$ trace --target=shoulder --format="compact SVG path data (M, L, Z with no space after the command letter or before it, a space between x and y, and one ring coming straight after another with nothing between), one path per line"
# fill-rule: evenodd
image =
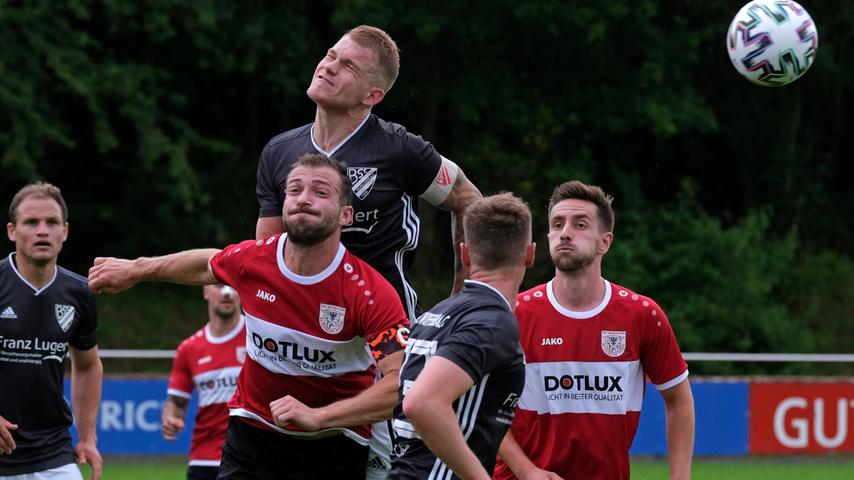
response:
M635 318L641 321L648 321L664 316L664 313L656 301L649 297L635 292L629 289L614 283L610 281L612 292L611 303L634 314Z
M267 144L264 149L265 152L282 148L288 146L291 142L305 140L310 136L311 128L312 124L307 124L302 126L279 134L273 137Z
M85 277L57 265L57 280L61 281L63 285L63 288L67 288L72 289L75 293L94 298L94 294L88 289L88 279Z
M0 259L0 275L4 275L10 272L11 270L10 265L10 261L9 256L7 256Z
M411 133L403 125L396 123L387 121L375 116L376 122L370 125L371 129L378 134L384 135L393 141L401 142L415 140L422 143L426 143L421 136Z
M516 312L517 316L524 314L528 311L542 308L548 305L547 284L540 284L517 295Z
M189 350L192 350L207 342L206 341L205 332L205 327L203 327L198 330L185 339L178 345L177 350L180 352L185 352Z
M375 269L370 265L356 256L347 249L341 263L340 267L344 276L345 285L356 288L366 296L370 296L375 292L383 292L390 291L397 295L390 283Z

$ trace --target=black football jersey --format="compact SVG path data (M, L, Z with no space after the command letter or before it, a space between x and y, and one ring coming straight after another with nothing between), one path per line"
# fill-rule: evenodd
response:
M524 386L525 374L523 353L519 341L519 331L517 321L506 300L498 291L484 283L466 280L464 288L460 293L441 302L413 322L400 375L399 400L394 412L393 424L396 437L389 479L446 479L457 478L449 468L430 451L402 412L403 397L431 357L440 356L453 362L469 374L475 384L452 404L467 443L489 473L493 471L499 446L514 417L517 403Z
M406 131L403 126L385 121L373 114L332 152L325 152L313 141L311 124L283 133L273 138L263 150L258 166L256 191L259 204L259 217L281 216L285 193L285 183L291 164L305 154L323 153L348 165L348 173L353 184L354 198L354 221L343 228L342 242L350 251L380 272L395 287L410 320L417 316L417 297L409 281L409 271L413 262L419 236L418 197L425 192L435 178L442 164L441 157L430 143Z
M68 428L72 422L72 414L63 389L64 361L68 356L69 345L82 351L95 347L97 318L95 296L88 290L87 279L57 265L54 278L42 288L33 287L16 269L14 252L0 262L0 415L19 427L12 434L17 446L11 455L0 455L0 476L35 472L75 462Z

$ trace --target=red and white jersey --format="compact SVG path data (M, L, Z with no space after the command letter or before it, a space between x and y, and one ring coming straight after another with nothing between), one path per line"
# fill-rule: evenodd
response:
M238 375L246 353L244 329L245 319L241 317L236 327L222 337L213 337L207 324L181 343L178 347L168 385L168 394L190 400L194 387L199 393L199 401L191 442L189 465L218 466L221 459L221 449L225 439L228 421L227 401L235 394Z
M319 407L356 395L374 384L376 368L375 357L367 343L386 336L408 322L395 290L380 274L340 245L335 258L325 270L310 277L297 275L287 268L283 255L287 234L281 234L266 239L246 241L226 248L211 259L210 270L219 282L226 284L238 291L246 317L246 338L247 358L239 377L237 392L228 405L231 415L248 419L255 425L292 435L316 435L293 426L284 429L275 425L270 412L269 402L289 394L310 407ZM358 443L367 444L371 436L371 426L338 428Z
M657 389L664 390L681 383L689 374L666 315L653 300L604 280L606 292L601 303L592 310L580 312L567 310L556 301L551 281L518 295L516 313L520 326L520 339L526 358L526 381L511 430L523 450L538 467L555 472L565 478L604 479L629 479L629 451L637 429L644 393L646 375ZM494 473L497 479L516 478L500 458Z

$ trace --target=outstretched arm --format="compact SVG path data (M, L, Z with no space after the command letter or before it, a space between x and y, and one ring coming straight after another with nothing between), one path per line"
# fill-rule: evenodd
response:
M111 257L99 257L95 259L93 267L89 270L89 289L96 293L117 293L126 290L143 281L158 281L192 285L202 285L218 283L208 269L208 263L213 256L221 250L215 249L194 249L159 257L141 257L134 260L119 259Z
M451 227L454 252L454 280L452 293L458 293L462 288L464 279L468 277L468 268L464 267L461 261L459 245L464 242L463 217L467 207L482 197L481 193L473 183L465 176L464 172L460 169L453 187L441 206L451 211L452 222Z
M695 422L693 397L688 378L674 387L660 392L665 402L666 422L666 433L668 449L671 480L685 480L690 479L690 471L694 440Z
M101 392L103 369L97 346L87 350L80 350L70 347L71 365L71 387L72 405L74 410L79 438L75 450L79 463L89 463L92 468L92 480L98 480L101 475L103 460L97 448L96 427L97 415L101 397Z

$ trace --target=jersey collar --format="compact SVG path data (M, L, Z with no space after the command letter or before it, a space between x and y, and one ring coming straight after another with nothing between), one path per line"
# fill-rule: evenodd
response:
M243 328L245 323L245 319L243 315L240 315L237 324L231 331L220 337L216 337L212 335L210 328L210 324L206 324L204 330L207 341L213 344L220 344L228 342L241 332Z
M342 260L346 249L339 241L339 248L335 256L329 266L319 273L311 276L305 276L299 275L289 270L284 260L284 250L287 234L285 233L280 236L277 246L277 261L280 272L287 278L301 285L311 285L316 284L324 280L336 271Z
M59 267L55 266L53 275L50 281L46 285L39 289L30 283L18 270L15 263L13 257L15 254L15 252L11 252L8 257L9 264L14 272L19 278L19 279L33 290L34 290L34 295L38 295L47 289L53 284L57 277L58 268Z
M331 157L351 138L357 133L373 114L369 113L357 127L335 147L331 151L327 152L322 149L315 141L313 131L314 133L314 124L312 124L310 134L311 142L314 148L319 152L327 156L327 157Z
M487 288L491 290L504 301L508 308L511 312L514 311L512 307L504 296L504 295L500 293L497 289L487 283L482 282L474 280L466 279L463 284L470 284L479 285Z
M553 284L553 280L548 282L546 288L548 299L552 306L561 314L567 317L578 319L588 319L602 312L609 303L612 293L611 283L603 278L605 288L605 292L602 300L599 305L590 310L584 311L574 311L566 308L558 302L554 293Z

